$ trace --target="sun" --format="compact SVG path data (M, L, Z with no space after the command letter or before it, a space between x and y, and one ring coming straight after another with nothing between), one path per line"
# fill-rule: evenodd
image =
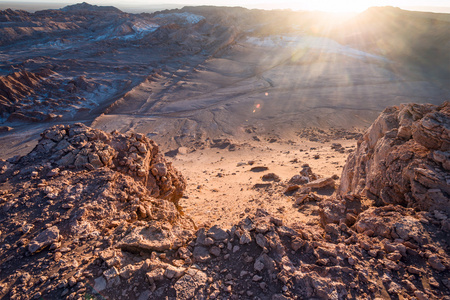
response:
M371 0L348 0L344 1L340 0L316 0L314 1L290 1L295 8L295 9L308 10L315 10L320 11L340 13L345 12L361 12L372 6L376 6L381 1Z

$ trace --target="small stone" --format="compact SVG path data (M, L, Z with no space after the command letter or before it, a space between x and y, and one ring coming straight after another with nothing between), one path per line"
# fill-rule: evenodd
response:
M21 229L22 230L22 234L26 234L30 232L34 227L34 225L32 224L24 224Z
M131 278L136 270L138 268L135 266L130 264L125 266L121 269L120 268L119 274L122 278L127 279Z
M74 277L70 277L68 280L68 284L71 288L72 287L77 283L77 281Z
M272 181L277 182L281 181L280 177L274 173L269 173L262 176L262 178L263 181Z
M354 258L353 257L349 257L348 259L348 263L353 266L356 262Z
M42 232L36 237L32 240L28 246L28 250L33 254L50 245L54 242L56 242L59 238L59 231L58 227L54 226L53 226L49 228L48 228Z
M186 269L184 268L179 267L175 267L171 265L169 265L165 271L163 275L169 279L176 278L180 278L184 273Z
M254 269L259 272L263 270L264 269L264 265L262 261L259 259L257 259L254 264Z
M399 270L400 268L398 264L393 261L389 260L383 260L383 264L388 268L394 270Z
M299 250L299 249L305 245L305 241L301 239L297 238L295 238L291 243L291 248L295 251Z
M219 247L215 246L211 247L209 251L212 255L216 256L216 257L220 255L221 251Z
M283 226L283 220L279 218L277 218L273 216L271 216L270 221L272 223L277 226Z
M298 189L298 185L303 185L309 182L309 178L307 176L297 175L299 174L295 175L290 179L288 183L292 185L296 185Z
M160 281L164 279L164 270L160 268L156 268L158 269L155 269L150 272L146 273L146 276L150 283L153 284L158 281Z
M114 267L111 268L103 272L103 274L105 277L107 281L109 281L115 277L119 275L119 274L118 270Z
M204 244L206 246L210 246L214 244L214 240L212 238L208 237L206 239L205 237Z
M433 254L434 255L430 255L429 259L428 257L428 262L431 266L433 268L440 272L445 271L446 269L446 268L442 263L440 259L439 259L437 255Z
M256 243L262 248L266 248L268 244L267 241L266 237L260 233L258 233L255 237Z
M413 291L417 290L417 289L411 281L407 280L404 280L402 281L404 285L405 284L408 290Z
M194 260L198 262L204 262L210 259L212 257L210 257L208 249L204 247L200 246L196 246L193 252Z
M241 244L241 245L250 243L252 240L250 233L246 230L244 230L242 235L241 235L239 243Z
M388 259L396 262L400 260L402 257L402 256L398 251L394 251L394 252L388 254L387 257Z
M333 187L335 186L335 182L333 178L329 177L327 178L323 178L312 181L304 185L306 187L314 188L318 189L320 188L329 187L327 186Z
M412 266L408 266L407 269L408 272L412 274L421 274L422 272L422 270L416 267Z
M252 278L253 281L257 282L261 280L262 278L262 277L258 275L254 275Z
M431 286L435 288L439 288L439 286L440 286L438 281L433 277L430 277L429 280L430 287Z
M417 290L414 292L414 296L419 300L427 300L430 298L425 293L419 290Z
M300 205L304 203L309 197L309 194L298 194L300 195L296 196L295 203L295 205Z
M64 203L60 206L64 209L69 209L73 207L73 204L71 203Z

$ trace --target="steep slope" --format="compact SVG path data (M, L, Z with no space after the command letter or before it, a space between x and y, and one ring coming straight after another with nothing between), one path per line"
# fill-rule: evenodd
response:
M442 79L444 84L448 84L448 78L450 78L450 68L448 62L450 58L450 38L448 34L450 30L450 18L448 14L443 14L407 11L392 7L373 7L335 28L331 33L339 42L367 51L383 55L396 61L413 66L433 75L437 80Z

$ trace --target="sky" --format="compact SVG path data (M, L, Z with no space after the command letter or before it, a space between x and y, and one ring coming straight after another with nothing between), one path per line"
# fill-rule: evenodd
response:
M372 6L393 6L405 9L435 11L450 12L450 0L280 0L278 1L270 0L198 0L130 0L125 2L117 0L46 0L42 1L38 0L14 0L15 3L21 2L36 3L44 4L43 2L67 5L85 1L91 4L102 5L113 5L118 7L131 6L157 6L168 5L173 6L173 4L182 6L187 5L204 5L227 6L241 6L249 8L276 9L309 10L316 10L334 12L360 12Z

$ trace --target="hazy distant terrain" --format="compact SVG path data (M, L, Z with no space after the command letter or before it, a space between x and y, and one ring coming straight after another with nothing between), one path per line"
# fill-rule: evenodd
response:
M31 150L18 142L14 136L24 134L32 140L37 122L45 127L48 122L83 122L108 130L118 129L123 132L134 130L151 135L154 139L170 148L204 142L208 138L227 136L247 140L249 131L264 135L271 134L289 136L298 128L315 127L366 128L386 106L408 102L440 104L449 97L448 81L449 67L449 16L444 14L410 12L387 7L371 9L350 19L333 19L330 14L313 12L269 11L219 7L191 7L154 13L130 14L113 7L100 7L83 3L56 10L46 10L34 12L6 10L0 13L0 72L3 76L0 94L0 116L4 130L15 129L2 135L3 145L9 147L1 154L6 157L17 151L21 153Z

